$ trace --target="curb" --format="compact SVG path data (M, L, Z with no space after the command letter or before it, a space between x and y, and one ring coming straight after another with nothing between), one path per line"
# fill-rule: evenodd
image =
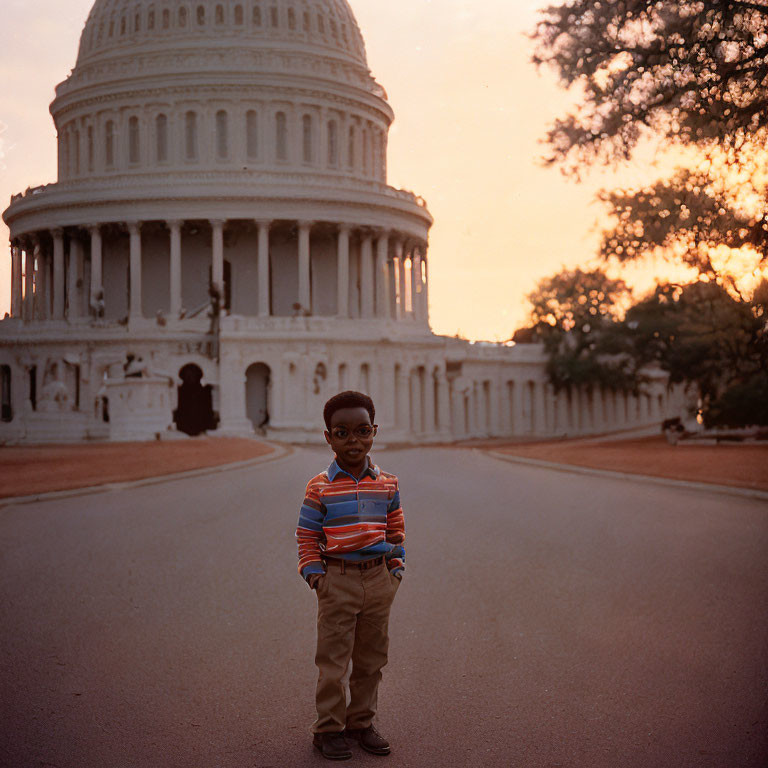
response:
M0 509L5 506L27 504L42 501L47 501L114 491L119 491L131 488L193 478L226 471L242 469L279 460L291 455L295 450L292 446L276 443L269 443L274 449L271 453L238 462L234 462L133 480L113 482L59 491L47 492L23 496L0 498Z
M738 487L674 479L648 475L627 473L611 470L598 469L523 457L488 450L474 449L474 451L483 453L498 460L568 473L625 480L641 483L652 484L683 489L768 501L768 491Z

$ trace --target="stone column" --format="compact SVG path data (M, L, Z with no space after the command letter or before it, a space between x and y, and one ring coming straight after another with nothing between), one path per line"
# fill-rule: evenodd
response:
M50 281L48 273L49 266L48 261L48 255L43 248L41 241L38 238L35 250L34 273L34 307L33 314L35 319L40 320L48 319L49 315L49 297Z
M422 434L422 410L421 387L421 371L417 368L410 373L410 417L410 428L413 434Z
M421 255L421 258L423 265L424 278L422 288L421 308L423 321L428 324L429 318L429 305L428 296L429 274L429 263L426 257L426 244Z
M411 287L412 309L412 317L416 320L420 320L420 308L419 304L421 300L421 255L418 248L414 247L411 254Z
M534 433L540 435L546 433L546 403L545 390L546 384L543 382L536 382L534 386L534 398L535 402L534 409Z
M170 300L169 304L171 318L177 318L180 316L182 308L182 263L181 240L181 226L182 222L178 220L172 220L167 222L170 232L169 276L170 294Z
M11 315L15 318L21 318L22 314L22 301L23 297L22 278L21 247L17 244L12 246L11 250L12 266L11 301Z
M258 280L258 315L261 317L266 317L270 315L270 280L269 257L269 236L271 221L260 220L256 222L258 230L257 270Z
M362 291L361 302L361 317L368 319L374 316L375 307L374 286L373 243L371 235L366 234L363 238L361 245L361 287Z
M452 432L452 424L450 404L450 400L449 383L443 369L438 371L437 382L439 432L448 435Z
M606 422L605 413L605 409L606 405L605 400L605 392L601 386L596 386L593 390L593 403L594 425L594 430L597 432L601 432L605 431Z
M405 317L405 277L404 248L402 240L398 239L395 243L395 261L397 272L397 281L396 288L397 292L395 310L395 316L398 321Z
M491 418L490 431L491 436L500 436L504 434L504 430L502 416L502 386L497 381L491 380L489 393L490 401L489 405Z
M103 295L102 278L102 237L99 225L91 225L89 229L91 237L91 277L90 302L95 311L97 316L100 314L99 307L103 308Z
M52 231L53 241L53 320L63 320L65 308L65 271L63 229L57 228Z
M349 242L350 228L342 223L339 227L337 246L337 315L341 318L345 318L349 317Z
M130 237L130 307L129 314L131 319L141 318L142 314L142 259L140 222L128 222L127 225Z
M389 268L388 264L389 236L385 233L381 233L377 240L376 253L376 315L380 318L388 318L390 315L389 310L391 301L390 296Z
M407 372L401 368L397 378L397 426L404 431L409 431L410 400L409 377Z
M23 312L23 318L25 322L31 322L34 318L34 260L35 242L30 238L26 238L23 246L24 254L24 289Z
M545 396L547 407L547 432L550 434L556 433L558 426L558 397L552 384L548 383L545 386Z
M74 237L70 239L70 247L68 277L67 292L67 313L69 321L81 317L82 311L80 289L82 275L83 253L82 241L78 238Z
M569 418L568 397L566 389L560 389L556 396L556 427L558 435L565 435L569 433Z
M436 426L435 409L436 405L435 390L435 384L436 380L432 372L430 372L431 366L426 367L424 381L424 398L423 402L424 408L424 416L423 420L424 428L424 432L429 435L434 435L436 431Z
M573 385L570 389L570 420L571 434L580 434L582 429L581 424L582 420L581 403L579 395L579 388Z
M310 265L311 256L310 249L310 237L312 222L299 221L298 242L298 302L301 306L303 314L311 314L311 298Z
M218 293L220 302L220 309L223 310L225 301L224 270L224 253L223 234L224 220L210 220L212 231L212 260L211 283Z
M468 419L466 418L465 403L465 391L455 386L455 379L452 389L452 398L449 399L452 409L452 432L455 437L465 437L468 433Z

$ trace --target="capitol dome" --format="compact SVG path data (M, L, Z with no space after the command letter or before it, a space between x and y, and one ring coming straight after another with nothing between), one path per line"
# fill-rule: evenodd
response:
M539 349L488 348L434 335L429 326L428 297L431 260L427 245L432 219L422 198L387 184L387 138L394 116L385 92L369 72L361 33L346 0L97 0L85 24L75 68L57 88L50 110L57 130L58 180L13 196L3 216L11 237L11 316L0 323L0 442L145 439L170 433L262 434L296 442L322 439L322 403L337 391L351 387L372 394L388 441L446 440L452 437L552 433L564 423L572 430L600 430L602 421L581 422L557 409L546 380L545 359Z
M194 2L179 2L170 0L138 3L133 0L98 0L91 11L82 34L77 64L79 68L96 61L151 52L159 47L178 51L191 50L210 44L245 50L281 49L287 46L337 58L341 61L359 65L367 70L364 42L353 14L345 0L326 0L310 3L305 0L246 0L241 2L205 0Z

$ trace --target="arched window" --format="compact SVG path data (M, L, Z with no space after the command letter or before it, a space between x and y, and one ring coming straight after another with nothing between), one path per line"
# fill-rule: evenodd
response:
M285 113L281 112L278 112L275 117L276 129L276 156L278 160L285 161L288 159L287 141L287 119Z
M155 121L156 135L156 162L163 163L168 161L168 132L167 128L168 120L166 114L158 114Z
M276 28L278 25L278 11L277 7L270 7L270 21L271 27Z
M259 5L255 5L253 9L252 17L254 26L261 26L262 22L261 9Z
M369 135L368 130L364 128L362 131L362 156L363 174L367 175L369 168Z
M115 138L115 126L114 122L110 120L105 124L105 165L109 168L113 168L115 164L114 144Z
M127 20L125 16L121 17L120 32L121 36L126 34Z
M304 115L302 121L303 151L303 163L311 163L313 159L312 145L313 143L313 132L312 117L309 115Z
M93 172L94 168L95 145L94 138L94 131L93 126L88 126L87 131L87 159L89 172Z
M140 160L140 138L139 131L140 129L138 117L133 116L129 119L128 132L128 147L129 163L134 164L138 164Z
M250 160L256 158L258 154L258 116L255 110L249 110L246 114L246 148L247 156Z
M139 11L137 11L134 18L134 32L137 33L141 31L141 15Z
M114 19L111 19L109 25L109 31L108 35L110 38L114 36L115 24Z
M102 41L104 33L104 24L102 21L98 26L97 40L99 43Z
M349 130L348 147L348 165L352 170L355 166L355 154L356 132L355 127L351 126Z
M235 25L243 25L244 21L244 14L242 5L239 4L235 6L234 15Z
M162 13L162 28L167 30L170 26L170 9L164 9Z
M310 19L310 14L307 10L303 14L303 30L309 33L311 24Z
M224 24L224 8L222 4L217 4L215 12L215 21L218 26Z
M226 111L221 110L216 113L216 146L217 158L222 160L228 158L228 115Z
M187 24L187 8L183 6L179 8L178 17L178 21L179 27L184 28Z
M293 8L288 8L288 26L290 30L295 30L296 24L295 12Z
M201 5L197 5L196 13L197 25L201 26L205 25L205 6Z
M188 161L197 159L197 114L193 111L188 111L185 116L185 157Z
M331 120L328 124L328 164L332 167L336 167L338 164L338 130L336 120Z
M336 39L338 35L337 26L335 20L331 19L330 22L332 36Z
M155 26L155 13L154 9L150 9L148 13L148 30L154 30Z
M318 26L318 30L321 34L325 34L325 22L324 18L322 14L318 14L317 18Z

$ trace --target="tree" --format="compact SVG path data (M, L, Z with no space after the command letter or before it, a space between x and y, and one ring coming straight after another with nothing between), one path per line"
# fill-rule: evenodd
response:
M706 425L738 426L744 424L767 423L765 401L760 399L761 393L768 394L768 342L764 319L764 307L757 302L747 302L733 297L717 283L700 281L685 285L669 284L658 286L652 294L629 309L618 334L627 359L633 360L637 370L655 363L668 373L670 383L693 386L701 404Z
M653 361L668 371L671 381L695 386L705 405L705 420L712 424L760 422L768 389L765 299L756 291L751 299L738 278L749 272L757 278L768 263L768 67L768 0L572 0L547 8L533 35L537 46L533 62L555 69L562 85L581 95L573 109L554 123L546 137L550 152L545 160L578 179L582 168L599 163L614 165L629 158L642 138L649 136L697 149L694 164L643 189L602 192L600 196L613 216L614 225L604 233L600 254L605 261L632 262L656 251L696 268L702 279L688 286L660 286L653 295L629 310L625 320L608 326L590 348L604 359L606 338L616 368L629 379ZM561 354L551 343L550 362L554 365ZM744 397L750 397L753 408L742 407Z
M630 292L623 280L609 278L600 268L587 271L577 268L572 270L564 269L560 272L539 282L536 288L527 298L532 307L531 316L534 326L539 324L564 331L588 332L590 328L608 319L618 316L627 305Z
M629 157L640 139L650 133L685 144L715 145L737 147L757 139L764 143L768 119L765 100L768 95L768 4L763 0L575 0L546 8L533 36L537 45L533 62L553 68L565 88L579 88L583 95L576 107L552 126L547 137L551 152L549 162L562 164L569 172L578 173L580 166L598 161L610 164Z
M564 270L539 282L535 290L527 297L531 307L531 327L517 331L512 339L518 342L541 341L549 356L547 368L549 377L556 390L597 383L610 387L626 388L634 386L634 380L626 375L624 368L614 357L615 345L614 335L618 317L629 304L631 293L623 280L609 278L601 269L586 271L578 269Z
M600 253L602 260L624 262L637 260L650 253L661 252L693 268L700 274L725 286L732 294L746 298L744 274L757 273L768 261L768 210L764 204L768 194L766 187L749 181L728 185L728 174L719 175L703 170L680 169L673 177L637 190L621 189L600 193L599 197L607 206L613 217L614 227L604 230Z

